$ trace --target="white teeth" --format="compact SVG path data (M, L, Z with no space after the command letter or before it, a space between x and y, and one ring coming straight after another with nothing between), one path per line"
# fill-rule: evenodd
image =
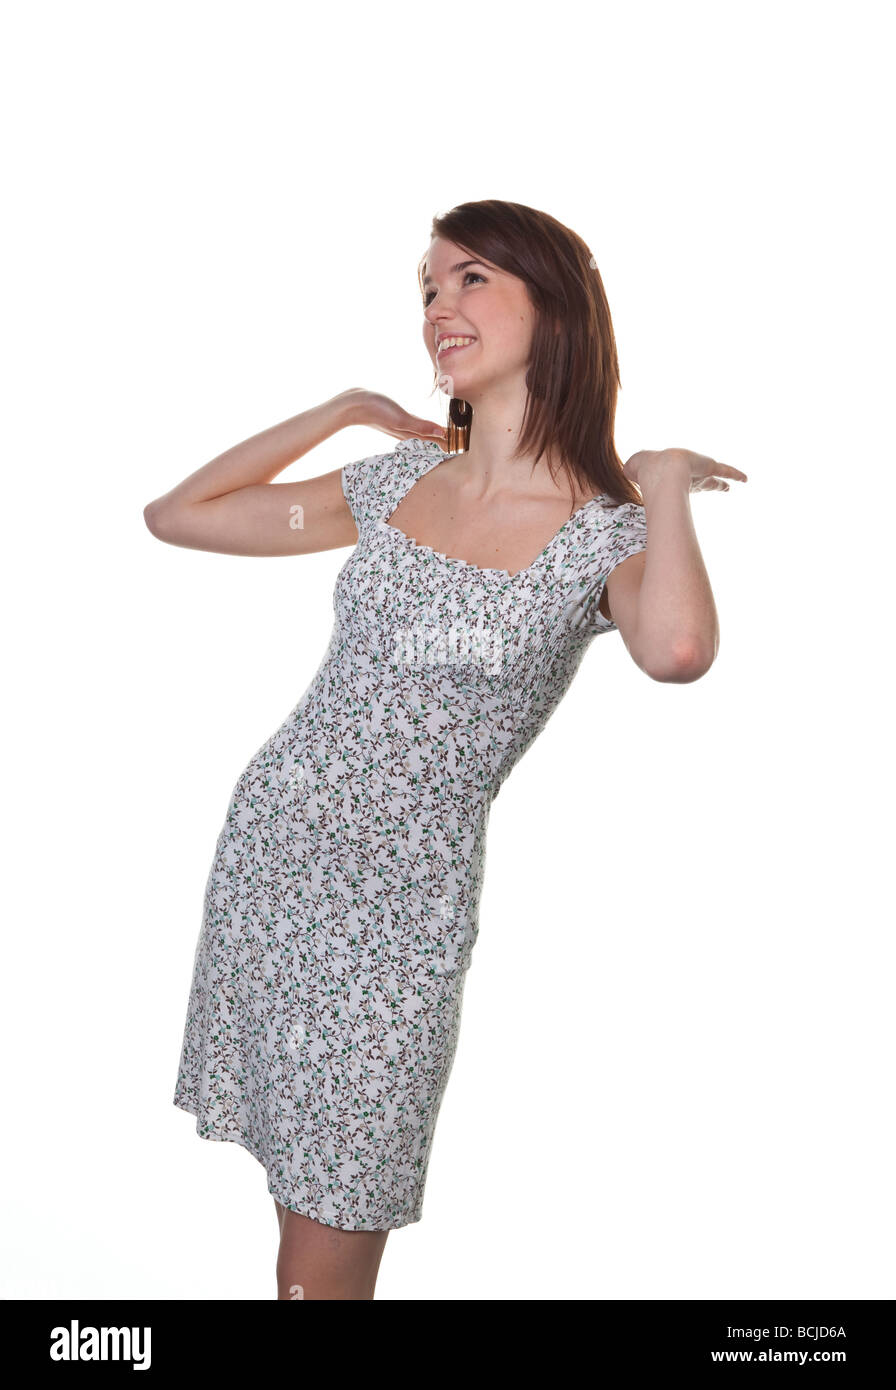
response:
M471 337L454 337L442 339L439 344L439 350L440 352L449 347L459 345L466 345L476 340Z

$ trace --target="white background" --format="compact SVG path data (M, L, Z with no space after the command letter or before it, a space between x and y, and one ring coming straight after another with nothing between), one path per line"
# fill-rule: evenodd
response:
M142 506L227 447L352 385L385 391L414 413L445 419L422 338L416 271L435 212L492 196L543 208L577 231L593 251L609 297L621 361L618 452L683 445L744 469L750 481L691 501L720 616L722 645L711 672L690 686L653 683L631 662L618 632L596 639L566 700L504 787L492 811L480 935L467 984L460 1044L438 1124L421 1223L391 1233L379 1276L378 1299L893 1299L893 932L887 857L892 844L890 719L893 315L890 74L882 5L665 3L439 6L174 4L34 4L7 11L3 26L5 564L7 608L3 1054L4 1297L274 1298L277 1227L263 1168L237 1145L205 1143L172 1100L206 874L235 779L307 688L330 636L332 584L349 551L267 561L187 551L161 544L144 528ZM380 432L350 428L280 476L308 477L393 446Z

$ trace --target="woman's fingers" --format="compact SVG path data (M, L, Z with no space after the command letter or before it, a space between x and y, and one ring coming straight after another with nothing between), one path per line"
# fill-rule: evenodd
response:
M740 470L717 461L714 466L713 471L714 473L744 481L747 481L747 475Z
M447 430L437 422L419 419L411 422L403 437L414 438L420 438L424 440L442 441L447 438Z
M700 479L699 487L703 490L717 490L730 491L730 485L725 479L729 478L739 481L747 481L747 475L740 470L716 460L708 460L710 465L702 479Z

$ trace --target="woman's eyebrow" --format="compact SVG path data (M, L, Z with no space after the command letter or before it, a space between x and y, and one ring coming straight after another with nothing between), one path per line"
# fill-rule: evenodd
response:
M456 264L451 267L449 273L458 273L470 266L476 264L481 264L485 269L485 263L477 260L468 260ZM432 282L432 277L428 275L424 275L422 283L424 286Z

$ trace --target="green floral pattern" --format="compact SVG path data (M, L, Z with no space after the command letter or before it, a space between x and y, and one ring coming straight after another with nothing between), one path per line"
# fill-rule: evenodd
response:
M360 534L334 585L334 633L312 682L283 724L255 753L234 787L207 881L174 1103L195 1117L200 1137L241 1143L266 1168L269 1190L283 1205L341 1230L392 1229L419 1221L434 1130L457 1045L464 985L478 931L488 814L498 790L565 694L593 637L616 628L597 609L608 572L647 544L644 508L600 495L579 508L532 564L516 574L478 567L418 544L387 521L416 479L448 457L436 444L407 439L392 451L345 465L342 484ZM487 661L475 642L445 658L445 643L406 645L401 633L445 634L448 629L498 638Z

